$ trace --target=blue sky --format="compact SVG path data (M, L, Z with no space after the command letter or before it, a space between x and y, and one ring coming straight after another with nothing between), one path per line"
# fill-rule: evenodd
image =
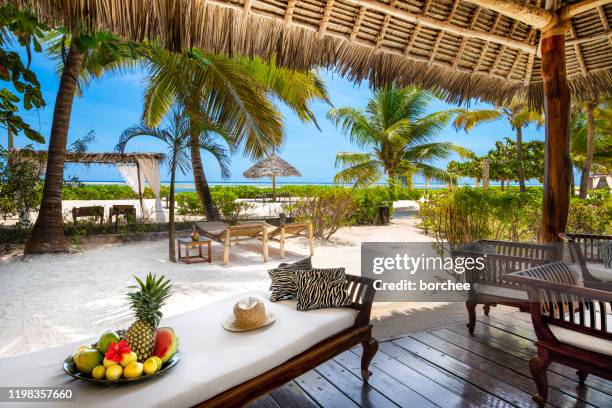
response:
M112 151L122 131L130 126L138 123L142 109L143 75L135 73L92 82L83 95L75 100L69 134L69 143L92 130L96 132L96 142L89 147L91 152ZM331 182L336 171L334 164L336 153L342 151L356 151L343 134L325 118L330 106L323 103L317 103L312 106L321 128L320 132L314 125L304 125L286 106L279 106L285 118L286 144L280 151L280 155L295 166L303 174L301 179L292 178L279 181L320 182ZM59 81L55 73L54 62L39 54L34 56L31 67L39 77L47 106L42 109L22 113L23 117L48 140L52 119L53 107ZM495 141L507 137L513 137L514 132L505 121L500 120L494 123L479 126L468 134L456 131L450 126L438 137L438 141L450 141L471 149L477 154L483 154L493 147ZM333 107L351 106L363 108L366 104L371 93L367 82L357 85L336 74L325 71L323 74ZM113 167L100 165L85 166L81 165L66 165L65 178L75 176L84 181L98 181L121 180L120 175ZM237 153L232 159L232 182L246 181L242 174L253 162ZM131 151L165 151L165 146L153 140L143 138L133 140L127 148ZM221 181L219 168L211 157L204 155L204 166L210 181ZM524 133L525 141L544 139L544 129L529 127ZM429 111L449 109L454 106L438 101L430 104ZM23 146L31 142L21 135L15 138L16 146ZM192 175L178 175L178 180L189 181ZM162 180L168 180L167 171L163 169ZM7 140L0 136L0 144L5 145ZM485 107L485 104L472 104L472 107ZM446 167L445 161L437 164ZM36 144L35 148L46 148Z

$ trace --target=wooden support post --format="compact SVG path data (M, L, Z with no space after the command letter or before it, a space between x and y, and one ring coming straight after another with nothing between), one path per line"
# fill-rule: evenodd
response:
M286 233L285 226L281 226L280 235L280 257L283 258L285 254L285 237Z
M266 226L264 225L263 227L262 250L264 261L265 262L269 261L268 260L268 231Z
M229 227L226 231L224 243L224 251L223 264L225 265L229 263L229 259L230 243L231 235Z
M309 222L308 225L308 235L310 252L310 256L313 256L314 254L314 241L313 226L311 222Z
M484 189L488 189L489 187L489 160L485 158L482 162L482 184Z
M570 96L566 76L565 49L565 32L556 32L542 38L541 43L542 56L541 61L541 69L543 80L545 116L545 138L546 142L545 159L543 209L540 236L540 242L551 242L559 240L558 234L565 231L569 208L569 193L571 168L569 156L569 122Z

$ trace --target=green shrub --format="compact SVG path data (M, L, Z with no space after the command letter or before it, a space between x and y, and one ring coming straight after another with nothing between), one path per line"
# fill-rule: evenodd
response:
M180 192L175 195L175 201L178 215L202 215L205 213L204 208L196 192Z
M570 203L570 210L568 218L567 231L574 232L601 234L612 234L612 201L604 195L601 195L586 199L573 198Z
M214 201L224 219L231 224L236 224L241 219L245 218L249 210L255 206L245 201L238 201L238 196L233 191L213 190L211 193Z

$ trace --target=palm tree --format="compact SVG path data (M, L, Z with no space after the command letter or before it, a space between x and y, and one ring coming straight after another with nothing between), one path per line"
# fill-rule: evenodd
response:
M370 99L365 110L348 107L332 109L328 112L328 118L348 136L350 141L363 150L367 148L368 152L339 152L336 157L336 166L343 169L334 176L335 183L351 183L356 187L370 185L385 176L390 189L398 184L409 185L413 174L418 173L428 178L450 182L455 178L451 172L435 167L430 163L435 160L447 158L453 151L464 157L471 157L471 151L449 142L431 142L448 124L455 112L450 110L426 114L426 108L434 98L432 94L413 86L402 88L391 86L376 91Z
M172 112L165 128L152 128L142 124L128 128L123 132L115 149L123 153L128 142L134 138L140 136L154 137L167 145L169 152L168 163L170 175L169 214L169 258L172 262L176 262L175 240L175 180L177 168L183 175L188 172L190 165L190 140L193 136L194 129L191 121L185 112L175 107ZM227 149L216 141L212 134L226 135L226 131L223 127L209 121L201 121L198 125L198 132L199 147L209 152L215 157L219 164L223 175L229 177L230 173L229 166L229 153Z
M327 101L327 93L321 80L314 73L287 70L276 66L273 58L268 64L259 59L235 58L194 51L186 55L173 54L160 50L154 50L147 64L150 73L146 88L143 121L154 127L165 114L174 101L184 107L190 117L196 119L200 116L208 117L219 123L223 123L231 137L228 141L232 152L242 147L246 155L258 160L275 147L282 145L284 138L284 131L280 114L270 99L270 95L284 102L296 112L299 118L306 122L315 120L308 103L316 99ZM221 218L214 204L206 178L196 138L191 141L191 156L195 187L205 208L207 218L213 220Z
M54 53L59 49L61 58L61 73L59 87L56 97L49 143L45 178L40 209L31 233L25 245L24 253L28 254L32 253L55 252L68 250L68 243L64 236L63 225L61 189L62 189L67 140L73 102L79 88L79 79L85 67L91 67L98 64L102 66L113 63L119 59L134 55L134 46L124 42L117 37L104 33L99 33L90 35L80 34L66 35L62 34L58 36L59 40L51 45L50 52Z
M526 191L524 172L522 165L523 155L523 129L531 124L536 124L539 128L544 122L544 117L540 112L530 109L526 102L515 97L507 106L498 106L493 109L475 110L464 110L454 119L454 125L456 129L462 129L468 132L479 124L491 122L503 118L507 120L516 134L516 148L517 158L519 162L518 171L518 179L521 193Z

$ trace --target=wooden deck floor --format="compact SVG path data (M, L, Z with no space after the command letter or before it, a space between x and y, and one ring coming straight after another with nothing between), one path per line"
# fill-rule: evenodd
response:
M464 324L456 324L434 330L410 334L395 340L381 343L371 366L372 374L369 385L363 384L359 375L360 347L346 352L251 403L250 408L307 407L412 407L535 407L530 395L535 392L535 385L531 378L527 362L535 353L534 334L528 314L514 312L479 319L474 336L470 336ZM550 388L548 402L550 407L612 407L612 382L590 375L585 386L579 386L573 369L552 363L549 372Z

